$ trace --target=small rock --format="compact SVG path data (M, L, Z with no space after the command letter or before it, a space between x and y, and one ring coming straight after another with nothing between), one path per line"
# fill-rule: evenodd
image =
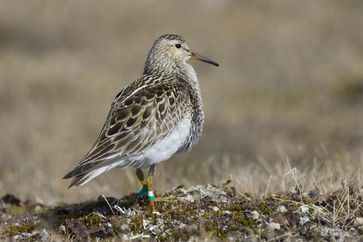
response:
M297 194L298 192L296 188L297 187L294 187L290 188L289 192L292 194Z
M161 213L157 211L153 211L152 214L154 214L158 216L161 216Z
M159 218L158 220L157 218L156 224L159 228L163 228L164 226L165 220L161 218Z
M260 213L259 215L258 211L255 210L251 212L252 218L252 219L256 220L260 217Z
M307 213L309 210L308 206L304 205L303 204L300 208L301 212L303 213Z
M23 240L26 238L22 237L22 235L15 235L12 239L15 241Z
M158 227L157 225L152 225L154 226L150 226L148 230L150 234L157 235L157 231Z
M228 210L224 210L223 213L223 214L230 215L232 212Z
M323 227L320 229L320 234L322 237L326 237L330 236L332 232L331 231L332 229L331 228Z
M122 224L120 228L122 232L123 231L128 231L129 230L129 226L126 224Z
M327 238L334 238L334 241L346 241L346 237L347 239L349 237L349 233L338 228L332 228L322 227L320 231L320 235L323 237Z
M281 229L281 225L279 223L271 222L267 224L269 229L272 231L275 230L280 230Z
M66 227L64 225L60 225L59 227L59 231L62 233L66 233Z
M215 213L216 212L220 210L219 209L217 206L213 206L212 209Z
M285 213L288 212L288 211L285 206L281 205L283 206L279 206L277 209L277 212L281 213Z
M40 236L42 241L47 241L49 238L49 234L46 229L42 229L40 232Z
M150 223L150 221L144 219L143 222L143 228L146 229L147 229Z
M305 224L311 220L306 216L302 216L302 218L301 216L299 222L301 226Z
M239 241L239 238L241 238L241 231L231 231L229 232L228 232L226 237L228 238L228 241Z
M31 238L32 237L32 233L28 233L24 232L20 234L23 238Z
M178 187L177 186L176 191L180 192L184 194L187 192L183 187Z
M228 196L225 191L214 186L210 185L205 186L199 185L189 188L184 196L179 197L180 200L184 200L192 202L196 201L194 200L208 199L212 201L220 203L224 203L228 202Z
M195 202L195 200L193 196L189 194L185 195L187 196L183 196L176 198L179 200L185 201L193 203Z
M357 217L354 222L354 226L359 226L363 225L363 218L361 217Z

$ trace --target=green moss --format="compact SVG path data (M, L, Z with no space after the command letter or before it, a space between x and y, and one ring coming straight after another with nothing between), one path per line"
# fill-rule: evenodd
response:
M265 204L265 203L262 202L258 204L258 209L260 213L261 214L266 215L270 215L268 216L272 215L274 210L270 207Z
M204 223L204 227L206 231L211 232L212 235L215 236L220 237L224 237L226 233L223 230L217 221L216 217L211 219L207 220Z
M134 216L136 217L132 217L129 222L128 225L131 231L135 234L140 234L143 230L143 217L141 216Z
M232 212L242 212L246 209L241 205L239 204L233 204L229 206L226 208L226 209Z
M11 225L6 228L4 232L4 236L5 235L9 237L12 237L18 234L23 233L31 233L34 229L34 225L26 223L24 224L19 224Z
M90 215L85 216L80 219L87 227L97 226L101 227L103 222L104 222L104 220L103 218L99 216L94 214L90 214Z

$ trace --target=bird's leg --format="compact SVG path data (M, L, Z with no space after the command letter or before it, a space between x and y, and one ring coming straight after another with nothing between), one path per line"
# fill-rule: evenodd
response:
M137 197L139 199L141 199L147 194L148 190L147 180L145 179L143 171L139 168L136 171L136 173L137 177L141 184L142 185L142 189L138 192Z
M149 204L152 208L155 204L155 197L152 187L152 177L153 179L155 165L151 165L151 168L150 166L149 171L147 179L147 184L148 194Z

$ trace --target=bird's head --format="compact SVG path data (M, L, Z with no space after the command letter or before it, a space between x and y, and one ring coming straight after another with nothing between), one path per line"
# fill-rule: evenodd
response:
M149 52L146 62L145 71L149 68L154 69L164 69L170 66L174 68L186 64L186 61L190 59L194 59L202 61L211 64L215 66L219 66L219 64L213 61L208 58L196 53L191 51L188 46L184 38L178 35L172 34L167 34L160 37L154 42L153 46Z

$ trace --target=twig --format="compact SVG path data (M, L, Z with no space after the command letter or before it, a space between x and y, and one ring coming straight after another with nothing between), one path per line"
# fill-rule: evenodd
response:
M113 215L116 215L113 210L110 204L107 199L104 195L105 194L101 194L101 195L106 202L110 209Z

